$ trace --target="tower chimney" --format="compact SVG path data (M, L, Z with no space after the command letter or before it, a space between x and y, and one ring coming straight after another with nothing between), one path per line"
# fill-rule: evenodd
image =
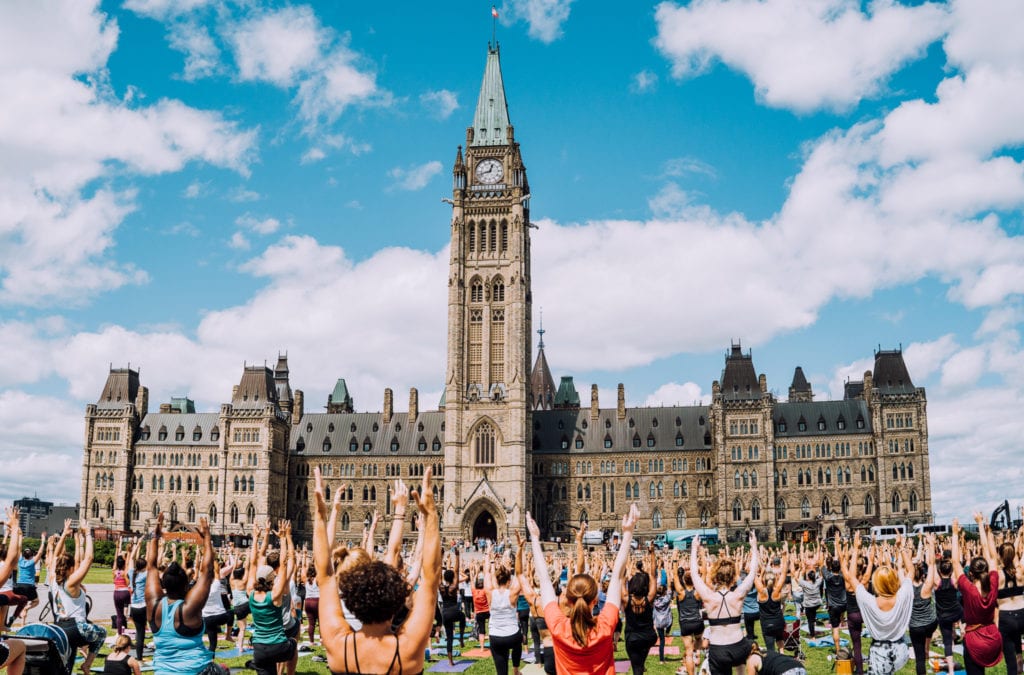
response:
M592 383L591 392L591 405L590 414L592 423L596 423L599 418L599 394L598 385Z
M410 425L414 424L418 417L418 390L415 388L410 388L409 399L408 421Z
M625 395L623 383L619 383L617 390L617 417L621 420L625 419L626 415Z
M386 388L384 392L384 406L382 420L385 425L389 424L393 415L393 393L390 388Z
M238 397L238 393L240 388L241 387L237 384L233 386L232 391L232 401L235 401Z
M293 407L292 420L293 425L298 425L304 414L304 394L302 390L295 390Z
M863 389L864 400L870 405L872 401L873 375L872 371L869 370L865 371L863 380L864 384L864 391Z
M140 385L136 399L136 405L137 413L140 419L148 413L148 407L149 395L148 388Z
M759 388L762 394L767 393L767 388L766 377L763 373L759 375L758 383L759 381Z

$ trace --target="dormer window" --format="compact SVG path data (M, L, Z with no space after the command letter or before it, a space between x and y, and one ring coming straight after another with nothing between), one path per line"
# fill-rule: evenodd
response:
M639 436L640 435L634 435L633 439L632 440L632 447L637 448L641 447L641 440Z
M313 427L312 423L307 423L306 427L306 431L307 433L311 433L313 431Z
M350 433L355 433L357 428L355 423L353 421L350 426Z
M324 453L330 452L332 448L331 442L329 438L325 437L323 441L322 448Z
M604 447L607 448L612 448L612 439L610 435L606 435L604 439Z
M681 434L677 434L675 438L675 445L678 447L682 447L684 444L684 438Z
M863 418L859 417L856 421L857 430L858 429L864 429L865 427L865 421Z
M158 432L158 441L162 441L166 440L167 436L167 430L165 426L161 426Z
M651 448L655 447L656 440L653 434L652 434L647 437L647 447Z
M300 453L304 451L305 447L305 442L303 437L299 436L296 442L296 451Z
M143 427L141 434L140 439L144 441L149 440L151 432L149 426L147 425Z
M179 425L180 426L176 429L175 438L176 441L183 441L185 433L183 427Z
M329 423L328 428L328 433L332 433L335 431L335 427L333 423Z
M200 441L202 438L202 430L198 425L193 432L193 441Z
M358 450L359 444L357 439L353 437L350 439L349 448L349 452L355 452Z
M778 429L779 433L785 433L787 430L787 424L785 420L784 419L779 421L778 425Z
M840 430L845 430L846 426L845 420L843 418L839 418L837 422L837 428Z
M210 440L214 442L219 441L219 435L220 437L219 428L215 426L210 433Z
M400 446L399 442L397 438L393 438L391 442L390 447L391 452L398 452Z
M432 444L432 450L435 452L439 452L441 449L441 442L435 437Z
M818 424L817 422L818 428L818 430L824 431L826 428L826 423L823 419L819 419Z

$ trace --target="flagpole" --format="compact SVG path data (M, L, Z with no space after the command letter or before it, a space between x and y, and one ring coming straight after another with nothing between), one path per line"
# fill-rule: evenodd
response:
M497 49L496 32L496 23L498 16L498 12L496 6L492 5L491 9L492 19L492 43L494 44L494 48Z

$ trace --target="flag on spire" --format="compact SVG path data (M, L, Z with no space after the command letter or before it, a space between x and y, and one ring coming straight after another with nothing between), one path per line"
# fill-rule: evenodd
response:
M495 6L492 5L491 11L492 17L496 19L499 16L498 11Z

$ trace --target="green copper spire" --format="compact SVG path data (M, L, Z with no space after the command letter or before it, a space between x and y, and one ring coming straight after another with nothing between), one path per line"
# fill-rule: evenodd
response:
M470 146L483 146L506 145L508 141L508 130L510 123L499 59L499 47L492 48L489 44L486 66L473 123L473 139Z

